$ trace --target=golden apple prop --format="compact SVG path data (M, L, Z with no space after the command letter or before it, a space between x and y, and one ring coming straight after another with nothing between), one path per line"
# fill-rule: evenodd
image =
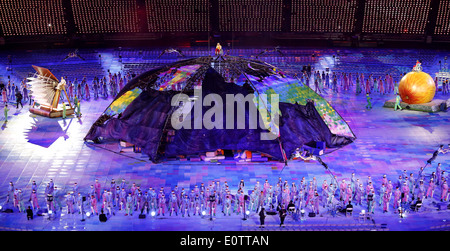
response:
M420 71L411 71L404 76L400 81L398 90L401 98L403 102L410 104L419 104L428 103L432 101L435 95L436 90L435 83L432 77L428 74L424 72Z

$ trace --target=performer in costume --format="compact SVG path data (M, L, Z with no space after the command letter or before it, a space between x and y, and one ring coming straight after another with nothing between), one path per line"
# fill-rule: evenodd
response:
M77 57L83 60L86 60L78 54L78 49L74 50L76 51L71 52L62 60L61 61L61 62L67 60L68 58L72 58Z
M417 60L415 65L412 70L415 71L421 71L422 69L421 64L419 60Z
M367 93L366 96L367 102L366 109L372 109L371 99L372 99L369 95L369 93Z
M395 103L394 110L397 110L397 108L401 110L402 110L402 107L400 106L401 98L399 94L397 93L396 99Z
M167 53L176 53L183 57L184 57L184 56L181 51L177 49L169 48L170 49L166 49L156 58L160 58L163 55Z
M62 102L63 109L63 113L62 118L65 119L66 117L66 106L64 102Z
M215 55L217 56L216 61L219 57L223 59L224 59L223 56L224 53L221 45L219 44L221 43L217 43L215 50Z
M5 104L4 108L4 112L5 122L8 122L8 113L9 109L7 104Z

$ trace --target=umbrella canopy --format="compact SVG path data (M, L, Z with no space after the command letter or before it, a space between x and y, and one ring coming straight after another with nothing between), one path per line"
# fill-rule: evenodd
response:
M317 142L325 142L328 149L339 148L353 142L356 137L347 124L326 100L296 78L289 76L277 68L264 62L229 56L224 60L218 60L211 57L202 57L180 61L147 71L131 80L120 92L92 126L84 139L98 142L103 138L126 141L142 148L142 152L148 155L151 161L158 161L166 157L199 154L219 149L256 151L267 154L280 161L286 161L298 147Z

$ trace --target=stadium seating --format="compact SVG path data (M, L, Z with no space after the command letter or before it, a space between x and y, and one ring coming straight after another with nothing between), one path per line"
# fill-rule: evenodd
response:
M207 32L209 29L209 13L210 7L209 0L202 0L198 1L190 0L146 0L146 10L148 22L148 28L149 32Z
M66 34L67 32L63 11L62 0L51 0L53 1L39 0L30 1L22 0L2 0L0 3L0 25L4 36L11 36L35 35L56 34Z
M59 42L66 41L74 37L95 40L99 38L116 38L116 34L126 39L135 36L137 41L141 38L156 38L169 34L176 35L184 31L202 38L199 43L204 42L205 32L211 32L210 36L217 36L216 32L238 32L237 36L259 32L271 33L289 38L289 36L322 38L338 40L350 36L360 37L367 41L398 39L419 41L426 39L431 42L433 36L438 37L442 40L450 40L450 0L403 0L399 1L385 0L113 0L32 0L1 0L0 5L0 44L10 41L22 42L22 36L30 36L32 41L34 36L43 41L59 38Z
M262 31L271 32L281 31L282 11L282 0L218 0L219 8L219 31L232 32L230 31L243 32L258 32Z
M113 1L105 0L71 0L72 7L75 25L77 26L77 33L126 33L139 32L139 24L137 14L137 5L135 0L117 0Z
M363 25L363 32L368 33L384 33L407 34L425 34L425 27L427 23L431 0L404 0L400 1L382 0L366 0L365 5Z
M440 3L437 16L436 24L434 32L437 35L450 35L450 0L441 0Z
M292 0L291 21L291 32L351 32L354 30L355 20L355 13L357 4L357 0L308 0L304 1L300 0Z

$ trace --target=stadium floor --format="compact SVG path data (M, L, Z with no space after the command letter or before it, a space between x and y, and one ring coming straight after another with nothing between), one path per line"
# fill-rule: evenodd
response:
M118 153L117 143L95 145L82 141L93 123L112 101L111 97L81 102L82 119L71 116L64 120L60 118L53 119L37 116L28 111L28 103L21 110L11 106L9 121L5 124L3 113L0 117L0 200L4 209L12 206L4 204L9 182L22 189L26 199L31 190L31 181L37 181L40 207L45 208L44 191L46 185L51 178L63 194L70 191L76 181L85 193L96 178L106 187L113 178L118 182L125 179L130 186L133 182L144 188L152 187L158 190L163 186L167 194L176 186L189 190L201 183L208 184L212 181L227 182L234 193L241 178L246 182L246 189L251 190L257 181L275 184L279 177L297 185L304 176L308 182L315 176L320 187L324 179L331 182L330 173L316 162L290 161L288 165L276 162L242 164L230 162L219 164L199 162L171 161L153 165L144 155L131 152ZM353 91L334 93L329 90L322 95L348 123L357 138L354 143L321 157L338 180L349 180L352 172L364 183L370 175L378 192L383 174L394 183L404 170L415 175L441 143L447 146L450 142L449 112L430 113L407 110L397 111L383 107L384 101L394 98L393 94L372 96L373 109L367 111L365 95L355 95ZM249 231L272 230L353 230L357 231L374 230L424 231L450 229L450 212L447 208L448 203L439 203L439 188L434 197L427 199L419 212L408 212L403 219L391 209L387 214L376 204L374 213L369 220L360 218L360 210L367 210L365 205L356 206L352 215L332 214L322 207L319 216L302 219L291 216L286 217L285 228L279 228L279 216L268 215L265 229L259 229L259 216L255 213L250 214L249 220L242 220L242 215L223 216L219 211L211 221L209 215L190 217L174 216L138 218L138 213L128 216L118 211L103 224L96 216L86 217L84 222L79 214L67 214L65 208L50 219L46 216L39 216L28 222L24 213L0 213L0 230L27 230L48 231L85 230L89 231L106 230L134 231L139 230ZM138 74L157 66L173 62L181 58L171 54L157 58L162 49L128 48L112 49L80 49L78 53L86 59L72 58L62 61L71 50L58 49L0 52L0 74L5 82L8 75L16 84L34 72L31 64L48 68L58 77L79 78L86 76L89 82L96 76L107 75L108 71L114 72L131 70ZM317 70L323 71L327 68L332 72L360 72L382 76L389 72L398 79L399 73L409 71L418 59L422 61L423 71L433 76L440 68L439 62L449 55L449 51L384 49L374 48L357 49L347 48L314 49L308 48L281 48L285 55L265 54L259 58L291 73L300 72L303 65L310 64ZM436 168L437 162L442 163L442 169L448 171L450 164L450 154L438 156L435 162L425 169L426 180ZM181 48L187 58L208 55L208 48ZM255 55L262 50L253 48L239 48L227 53L247 57ZM439 92L435 98L446 100L450 97ZM12 55L12 64L8 64L7 55Z

